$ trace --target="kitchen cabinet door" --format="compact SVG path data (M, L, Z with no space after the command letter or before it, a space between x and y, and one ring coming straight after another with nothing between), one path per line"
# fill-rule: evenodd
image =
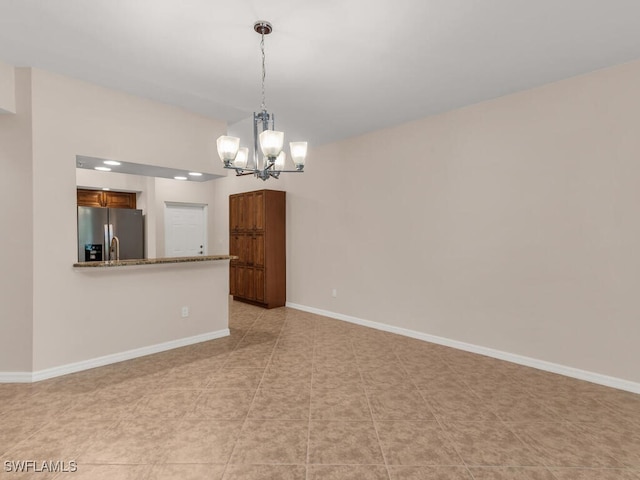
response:
M251 238L251 248L252 258L251 258L253 266L261 268L264 268L265 262L265 249L264 234L254 234Z
M265 302L265 285L264 268L254 268L254 294L256 302Z
M241 257L241 249L240 234L234 234L230 236L229 247L229 251L230 255ZM231 263L240 263L240 258L237 260L232 260Z
M240 230L240 195L231 195L229 199L229 229L234 232Z
M255 226L255 216L254 212L255 206L255 197L252 191L243 195L244 202L243 206L242 217L242 224L241 228L246 231L252 231Z
M111 208L119 208L136 209L136 194L131 192L126 192L106 191L108 192L103 192L105 200L105 206Z
M256 298L255 272L255 269L251 267L246 267L244 272L245 278L244 276L245 288L245 298L251 300L255 300Z
M247 267L242 266L238 265L235 269L235 288L236 296L243 298L247 296L248 291L247 286L247 279L246 275Z
M235 265L230 265L229 270L230 277L229 278L229 294L233 296L238 295L237 286L237 276L236 271L238 267Z
M253 199L253 213L252 211L254 230L260 231L264 230L264 191L254 192Z
M77 189L77 206L98 207L105 207L105 201L104 197L103 192L99 190L95 190Z

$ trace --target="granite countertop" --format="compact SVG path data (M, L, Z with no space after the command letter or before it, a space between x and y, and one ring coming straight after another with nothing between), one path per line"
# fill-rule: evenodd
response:
M176 257L139 259L95 262L81 262L73 264L73 268L89 268L112 267L118 267L142 265L149 265L164 264L197 262L226 260L234 260L238 258L237 256L227 255L210 255L208 256Z

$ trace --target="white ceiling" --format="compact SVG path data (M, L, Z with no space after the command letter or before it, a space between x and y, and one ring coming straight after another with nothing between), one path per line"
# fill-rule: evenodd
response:
M276 114L277 126L287 131L288 140L307 139L317 144L352 136L602 68L640 58L640 0L163 0L0 0L0 59L8 64L38 67L176 105L235 124L260 108L260 38L251 27L260 18L272 22L275 32L266 37L267 76L266 81L267 108Z

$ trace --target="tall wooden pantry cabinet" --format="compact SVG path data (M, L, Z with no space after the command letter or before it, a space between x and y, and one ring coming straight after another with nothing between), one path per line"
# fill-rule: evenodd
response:
M230 261L230 294L236 299L268 308L284 306L286 299L286 253L285 230L285 191L259 190L229 196L229 206L230 254L240 258Z

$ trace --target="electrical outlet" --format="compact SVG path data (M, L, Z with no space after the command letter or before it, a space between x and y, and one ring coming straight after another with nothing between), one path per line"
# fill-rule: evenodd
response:
M187 306L183 306L181 309L181 314L182 318L186 318L189 317L189 307Z
M332 297L336 298L338 295L337 289L335 288L333 289L332 290Z

